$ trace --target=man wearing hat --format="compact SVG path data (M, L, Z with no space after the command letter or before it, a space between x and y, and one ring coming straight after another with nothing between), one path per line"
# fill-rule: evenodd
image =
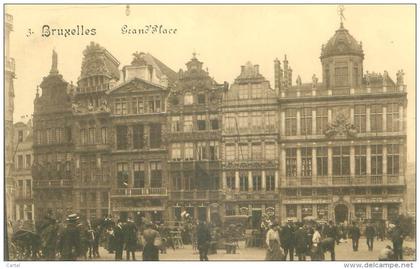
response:
M358 251L358 247L360 235L360 230L358 226L357 227L356 222L353 222L353 226L350 228L349 233L350 236L352 240L353 251Z
M126 256L127 260L130 260L130 253L132 257L132 260L135 260L135 251L137 247L137 227L134 222L131 218L127 218L127 222L123 227L124 239L126 251Z
M294 230L292 225L293 223L292 219L288 219L287 225L282 228L281 233L280 239L281 241L281 245L284 250L284 257L285 261L287 259L287 255L289 254L289 258L292 262L294 259Z
M69 214L66 220L66 226L64 230L61 235L59 242L59 249L61 256L61 260L72 261L77 260L81 253L81 234L79 226L78 228L79 220L79 216L76 214Z
M373 251L373 247L374 239L376 233L375 229L371 223L369 222L368 221L366 228L365 233L367 241L368 249L369 251Z
M208 256L207 256L210 245L211 237L210 231L209 229L203 220L199 220L199 224L197 227L197 247L199 251L200 261L208 261Z
M123 223L121 219L118 219L117 224L114 228L113 231L113 236L114 234L113 240L115 251L115 260L122 260L123 251L124 247L124 240Z
M296 250L296 254L298 257L299 261L303 261L306 260L306 254L308 246L307 244L308 244L307 232L305 231L303 227L303 223L299 223L298 226L299 227L296 231L294 235L295 241Z
M395 223L395 227L392 229L391 234L391 239L393 244L393 248L395 255L395 260L403 260L403 244L404 236L402 228L401 230L400 222L398 219Z

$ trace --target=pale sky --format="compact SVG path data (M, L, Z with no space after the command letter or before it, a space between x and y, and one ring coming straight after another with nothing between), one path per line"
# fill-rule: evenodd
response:
M32 114L36 87L49 72L51 64L51 52L54 47L58 54L58 69L66 81L75 83L80 73L83 49L93 40L104 47L121 62L120 68L130 63L134 52L138 51L149 52L175 71L185 67L185 63L191 58L192 52L196 51L198 59L204 62L204 66L219 83L226 81L230 83L239 75L240 67L248 61L260 65L260 72L273 84L273 61L277 56L281 61L286 53L293 72L293 84L299 74L304 82L311 82L312 73L322 79L320 57L321 46L335 33L340 23L336 5L254 5L240 6L224 5L220 6L212 5L169 5L165 6L141 5L130 5L130 16L125 15L125 5L104 6L98 5L71 6L47 5L21 5L17 6L6 5L6 12L14 16L14 31L11 35L11 57L16 59L15 105L14 122L22 120L21 116ZM387 71L395 82L398 69L404 69L408 95L407 127L415 124L415 5L346 5L344 13L345 18L344 25L353 37L362 42L365 55L364 70L378 72ZM52 28L73 28L80 24L87 28L96 28L96 36L41 37L41 27L47 23ZM142 28L147 24L161 24L165 27L178 29L176 35L121 35L121 28L125 23L133 28ZM408 149L414 149L415 131L413 127L408 132ZM408 150L408 161L415 161L415 150ZM29 37L25 37L29 28L35 33Z

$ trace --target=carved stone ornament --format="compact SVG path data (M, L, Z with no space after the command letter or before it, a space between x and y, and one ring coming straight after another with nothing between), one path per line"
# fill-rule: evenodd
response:
M336 117L335 121L330 124L328 124L327 128L324 133L328 138L331 138L336 136L347 137L355 137L357 134L357 130L353 124L349 123L346 117L342 114L338 114Z

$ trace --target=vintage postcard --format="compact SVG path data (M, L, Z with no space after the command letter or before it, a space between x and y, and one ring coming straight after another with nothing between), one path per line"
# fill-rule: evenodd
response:
M412 4L298 4L206 4L4 4L4 127L5 133L4 228L4 259L10 268L19 261L278 261L307 261L298 266L309 266L311 261L340 261L346 265L363 261L370 269L377 262L398 261L400 268L411 268L416 260L415 160L416 50L416 6Z

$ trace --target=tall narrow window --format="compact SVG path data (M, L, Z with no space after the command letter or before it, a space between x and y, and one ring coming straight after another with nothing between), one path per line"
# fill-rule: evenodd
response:
M143 149L144 147L144 126L142 125L137 125L133 126L133 148L136 149Z
M302 148L301 151L301 173L302 177L308 177L312 176L312 148Z
M178 143L173 143L171 147L171 152L172 160L181 160L181 145Z
M162 187L162 171L161 162L150 162L151 180L151 187L154 188L158 188Z
M179 116L173 116L171 119L171 131L174 132L179 132L181 131L180 118Z
M107 144L107 139L108 141L107 134L107 129L106 127L102 127L101 130L101 143L103 144Z
M382 105L372 105L371 108L370 116L371 130L373 132L381 132L383 131L382 120L382 113L383 113L382 109Z
M184 105L192 105L193 103L193 95L190 93L186 93L184 96Z
M208 158L207 153L206 142L198 142L197 145L197 154L198 160L207 160Z
M262 186L261 174L255 172L254 171L252 175L253 189L255 191L260 191Z
M328 108L324 107L320 107L316 109L316 130L317 134L324 134L325 129L326 130L328 123Z
M89 134L88 136L89 144L95 144L95 128L89 128Z
M388 104L387 107L387 122L386 127L388 132L395 132L399 131L399 120L400 122L399 116L400 118L399 112L399 108L398 104Z
M301 134L304 135L308 135L312 134L312 109L310 108L303 108L301 111L301 119L300 117L301 123Z
M212 160L217 160L219 159L218 154L219 156L219 149L218 151L219 146L217 141L210 141L209 150L209 159Z
M355 146L355 174L359 176L367 175L366 174L366 146L362 146Z
M399 173L399 158L400 160L399 145L397 144L387 145L387 174L392 175L398 175Z
M116 127L117 133L117 148L118 150L127 149L128 147L128 127L126 126L118 126Z
M288 177L292 177L297 176L297 161L296 148L290 148L286 149L286 176Z
M350 175L350 148L346 146L339 146L337 147L333 147L333 175L339 175L337 176L346 175Z
M87 144L86 134L86 130L84 129L80 129L80 140L82 145Z
M185 143L184 148L184 159L187 160L194 160L194 144L192 143Z
M245 173L241 173L239 178L240 180L240 191L248 191L248 175Z
M206 130L206 115L197 115L197 130L201 131Z
M297 116L296 109L286 109L286 135L289 136L293 136L297 135Z
M218 130L219 128L219 124L218 115L210 115L210 121L211 129L214 130Z
M352 77L353 83L353 87L356 88L359 86L359 70L357 65L355 64L354 63Z
M192 132L193 130L193 123L192 116L184 116L184 132Z
M129 178L128 171L128 164L126 163L117 163L117 184L118 188L127 188L128 186L128 176Z
M275 174L271 172L268 172L266 175L266 191L274 191L275 189Z
M318 147L316 151L317 157L317 176L327 176L328 174L328 149L325 147Z
M155 123L157 124L150 124L150 148L160 148L161 146L161 124Z
M371 145L371 174L374 175L382 175L382 153L383 155L382 145Z
M145 186L145 178L144 163L134 163L133 167L134 173L134 177L133 182L134 188L144 188Z
M366 132L366 106L364 105L356 105L354 111L354 124L356 128L359 133L363 133Z

